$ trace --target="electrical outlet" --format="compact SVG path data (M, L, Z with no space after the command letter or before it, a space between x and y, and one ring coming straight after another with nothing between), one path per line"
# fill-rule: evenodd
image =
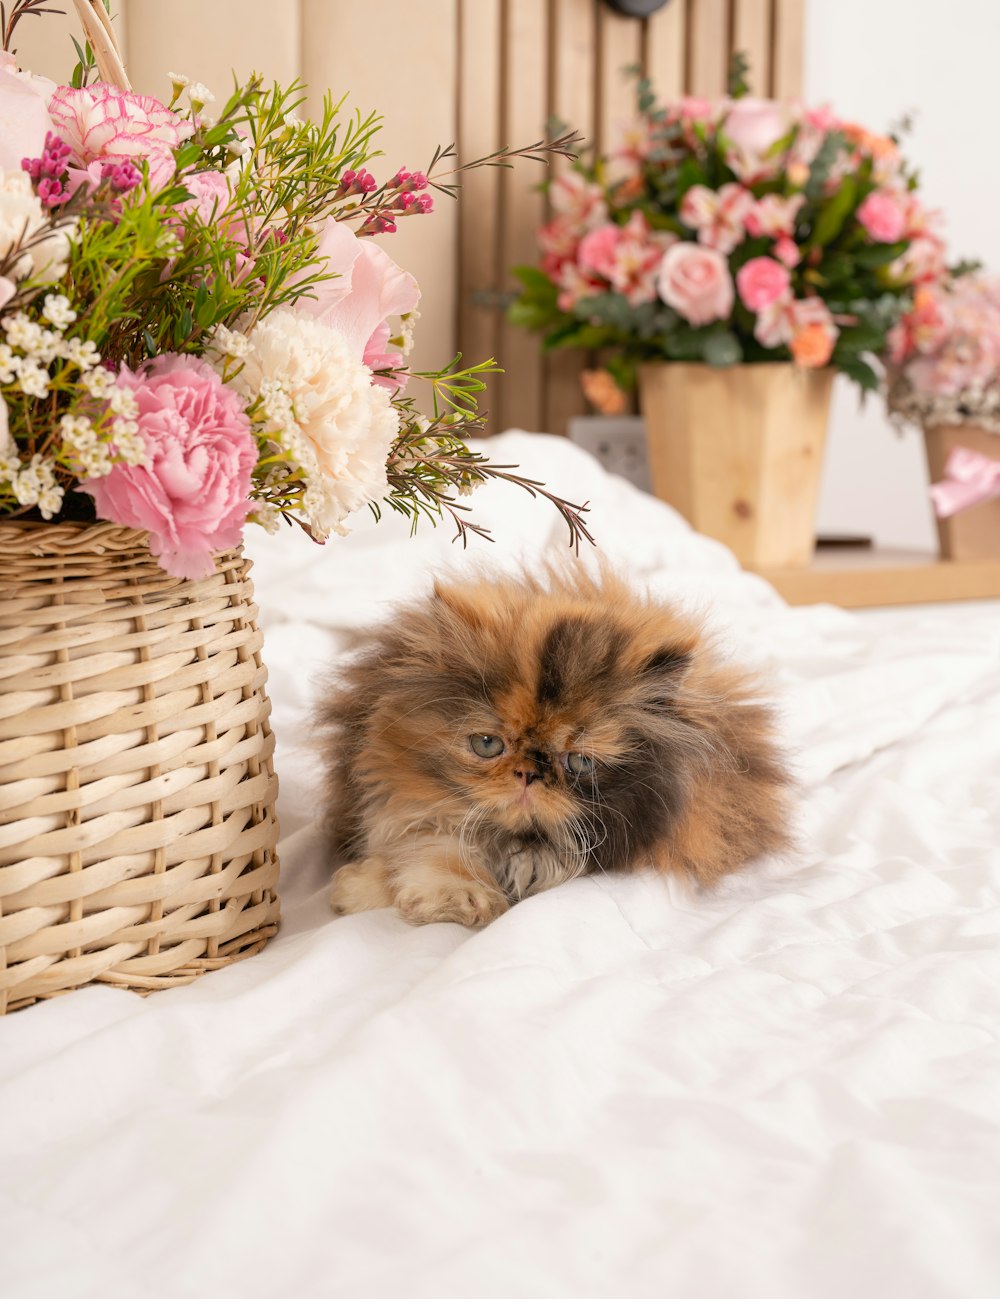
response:
M636 416L582 416L571 418L568 422L569 439L592 454L608 472L622 476L644 491L652 493L643 418Z

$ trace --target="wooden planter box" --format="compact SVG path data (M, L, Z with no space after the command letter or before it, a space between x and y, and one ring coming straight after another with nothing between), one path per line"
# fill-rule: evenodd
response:
M948 518L937 520L941 558L955 560L985 560L1000 559L1000 499L993 499L972 507ZM971 424L925 428L928 465L932 482L943 479L945 464L952 450L963 446L992 459L1000 459L1000 436Z
M698 530L727 544L746 567L795 567L809 564L816 543L814 527L833 378L831 370L807 371L786 362L716 368L701 364L663 363L640 367L640 395L645 421L654 494L679 512Z

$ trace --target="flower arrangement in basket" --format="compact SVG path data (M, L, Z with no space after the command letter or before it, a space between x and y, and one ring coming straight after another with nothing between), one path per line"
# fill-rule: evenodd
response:
M883 351L889 332L910 304L915 285L936 280L943 273L943 246L895 140L841 120L828 110L752 98L745 93L745 62L736 61L729 97L716 101L689 98L661 107L647 81L638 82L638 117L616 151L556 177L548 187L552 219L538 231L541 265L517 270L524 289L511 310L514 322L542 332L545 347L608 352L607 371L589 372L584 385L594 404L609 413L622 408L638 364L655 361L702 362L717 366L792 360L802 368L834 367L868 389L880 383L869 356Z
M985 558L1000 555L1000 279L969 273L918 288L912 308L892 331L887 372L887 402L891 416L900 424L914 424L924 430L931 474L942 479L931 487L931 497L938 520L943 553L950 558Z
M322 542L361 506L387 504L412 516L450 513L462 530L469 526L457 497L492 475L523 481L470 452L461 438L477 428L476 399L493 361L416 376L433 392L431 417L418 413L406 362L419 302L419 286L372 237L433 211L433 193L455 190L449 151L438 150L427 173L402 168L380 183L368 169L379 121L345 116L329 98L317 124L298 118L304 88L265 88L258 77L240 86L216 113L208 90L175 77L169 106L103 80L87 85L92 66L84 50L71 85L57 86L19 70L6 52L0 78L5 127L0 194L0 513L17 516L36 510L42 519L99 518L148 531L153 551L168 572L193 578L211 572L213 552L237 544L248 519L273 530L283 518L299 523ZM80 2L97 50L110 52L100 3ZM38 9L42 0L17 0L5 25L7 41L19 17ZM562 141L482 159L479 165L566 147ZM577 537L580 512L555 498Z
M554 501L576 542L587 533L582 510L466 446L492 361L412 375L406 361L417 316L419 287L375 239L431 212L436 193L454 194L456 169L440 148L424 173L400 168L381 181L370 171L379 119L345 114L329 96L314 124L299 118L305 88L241 82L224 103L178 75L168 103L131 91L103 0L73 0L86 38L70 81L60 86L18 67L10 45L20 19L52 11L47 0L16 0L0 7L0 562L0 807L0 1012L96 979L143 989L167 986L259 949L278 922L274 752L249 570L240 545L245 525L295 523L321 543L362 506L455 521L459 533L483 532L460 499L489 477L500 477ZM478 166L567 151L566 138L480 159ZM412 390L419 382L429 394L425 416Z

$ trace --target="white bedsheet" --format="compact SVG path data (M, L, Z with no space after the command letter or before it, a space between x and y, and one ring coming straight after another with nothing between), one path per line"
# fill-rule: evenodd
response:
M740 573L731 555L561 441L509 433L488 449L593 506L593 526L606 553L654 591L703 609L739 656L768 665L803 782L798 858L761 864L708 895L658 877L584 878L522 903L480 934L445 924L413 930L387 911L334 920L325 905L329 871L310 827L315 769L304 721L317 670L395 599L423 587L438 566L471 563L441 530L411 540L395 518L321 551L295 535L255 543L282 783L284 927L264 954L183 988L146 999L95 987L0 1020L0 1293L6 1299L172 1299L183 1296L517 1299L622 1296L628 1299L994 1299L1000 1292L1000 624L995 606L907 611L870 620L828 608L788 609L763 582ZM475 543L477 563L507 565L563 545L560 521L510 488L488 489L476 503L501 537L495 548Z

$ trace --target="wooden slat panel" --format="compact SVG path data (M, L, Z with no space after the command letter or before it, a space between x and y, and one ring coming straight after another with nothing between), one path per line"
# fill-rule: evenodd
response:
M805 0L774 0L772 92L775 98L796 99L802 97L805 41Z
M19 66L48 77L60 83L68 83L77 59L71 40L71 34L83 43L75 9L67 4L63 13L22 18L16 29L13 42ZM120 27L116 21L116 31Z
M517 147L537 139L543 133L548 113L547 9L536 0L504 0L503 38L505 49L501 66L506 70L502 107L502 134L504 142ZM499 412L494 404L492 426L495 431L507 426L539 431L544 423L542 406L543 366L538 339L502 321L498 360L507 373L500 387L502 393ZM544 201L536 186L542 178L536 164L522 163L501 173L501 264L505 273L504 288L516 291L517 283L509 273L514 265L534 263L537 259L535 232L544 219Z
M683 0L672 0L666 7L647 20L645 73L651 78L661 103L678 99L685 91L686 26L686 8Z
M595 95L597 26L595 9L590 0L551 0L551 61L550 110L552 114L583 134L588 145L592 144L595 130ZM545 358L543 424L546 431L564 435L568 419L587 410L579 379L587 360L579 351L549 353ZM569 163L559 163L554 170L568 167Z
M626 75L626 68L642 66L642 21L615 13L603 3L598 5L598 51L597 90L598 94L596 136L599 149L603 152L616 147L623 127L635 117L636 83L633 77Z
M490 167L471 171L464 179L458 205L460 261L458 281L457 328L456 346L470 363L497 356L500 314L493 301L500 282L499 250L499 171ZM460 20L458 145L463 162L490 154L500 146L500 82L501 0L460 0ZM495 381L481 403L495 421Z
M311 88L310 104L314 112L329 86L339 95L349 93L349 105L365 112L375 108L386 118L379 141L386 157L373 160L372 169L378 178L392 175L398 167L426 168L435 143L448 143L456 139L458 0L422 0L418 10L411 0L380 0L377 6L356 4L353 0L302 0L302 76ZM397 262L415 275L424 292L412 361L416 369L430 368L449 360L454 351L457 254L457 212L455 203L436 194L436 211L429 217L415 216L399 222L399 232L381 241ZM391 34L395 57L385 58L386 34ZM413 70L433 68L433 75L419 75ZM420 390L413 384L413 395L421 399Z
M168 72L177 72L205 84L222 103L231 91L233 72L243 81L253 70L286 84L299 74L299 0L283 3L280 22L275 19L274 5L267 0L173 0L128 0L128 70L135 89L160 97L170 98Z
M741 52L747 57L750 65L748 77L751 93L766 98L771 92L771 64L772 42L771 19L771 0L734 0L732 47L733 52Z
M688 83L685 89L691 94L708 97L722 96L726 91L729 57L729 0L690 0L688 19Z

